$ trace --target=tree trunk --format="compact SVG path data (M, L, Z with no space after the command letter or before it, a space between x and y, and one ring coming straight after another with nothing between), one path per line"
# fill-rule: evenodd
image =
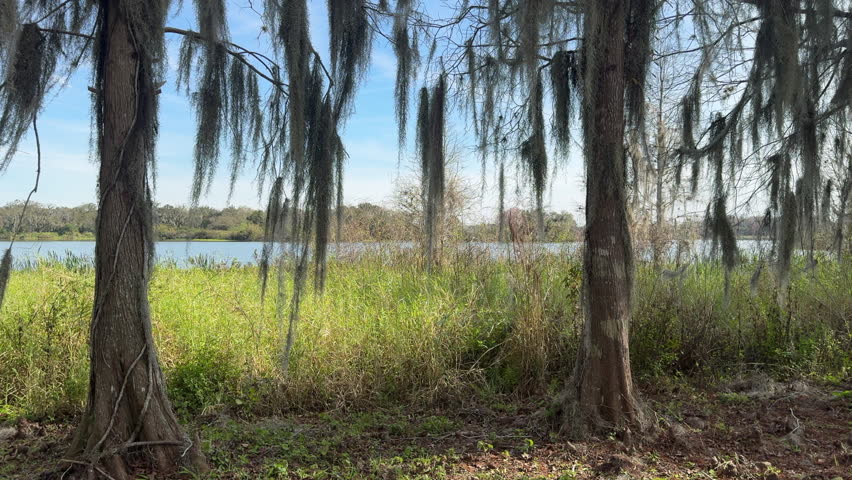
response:
M613 431L629 434L644 429L645 419L632 380L629 355L628 330L631 313L632 273L633 269L632 250L626 206L626 169L624 151L624 67L626 0L600 0L587 3L586 22L586 78L584 108L584 119L586 179L586 219L584 265L584 301L585 315L582 339L575 366L573 382L566 396L562 421L564 431L577 437L589 434Z
M139 45L122 1L102 0L97 41L97 97L95 111L99 129L98 143L100 158L99 187L99 210L96 232L95 270L95 303L90 330L90 382L87 406L69 452L79 475L94 478L110 476L116 479L130 478L132 467L140 466L162 472L175 471L180 465L204 469L204 461L197 446L192 443L179 425L168 398L152 335L148 298L148 286L152 263L151 193L148 184L148 167L152 158L156 131L156 96L153 80L151 55Z

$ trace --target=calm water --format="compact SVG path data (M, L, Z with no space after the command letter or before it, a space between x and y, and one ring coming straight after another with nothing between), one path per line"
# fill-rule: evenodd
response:
M237 262L241 264L249 264L256 263L261 251L263 243L257 242L192 241L186 242L157 242L155 253L157 261L165 262L173 261L182 266L186 266L193 259L201 257L216 262ZM37 259L77 257L91 259L94 254L94 241L34 241L30 242L18 241L13 247L13 256L18 266ZM396 250L405 250L414 248L416 244L412 242L389 242L385 243L353 243L329 244L329 255L355 255L362 253ZM483 251L492 256L499 257L508 254L509 248L506 244L490 243L470 243L461 247ZM576 250L580 244L540 244L535 247L543 250L555 252Z
M262 242L188 241L186 242L156 242L155 252L157 261L173 261L180 265L186 265L191 258L203 257L218 262L229 262L234 261L244 264L256 263L258 257L262 248ZM47 241L41 242L16 242L13 248L13 256L18 263L41 258L63 258L71 256L86 258L93 258L95 246L94 241ZM378 244L341 244L340 250L358 252L381 248L388 245ZM397 247L407 248L406 244L391 244ZM336 252L336 248L332 246L331 250Z
M262 242L217 242L213 241L193 242L157 242L156 247L156 256L158 261L173 261L182 266L187 265L192 258L203 257L218 262L230 262L234 261L244 264L256 263L262 247ZM42 258L64 258L72 256L92 259L94 253L94 241L60 241L28 242L15 242L13 249L13 256L17 265ZM330 255L355 255L360 253L414 248L416 244L412 242L391 242L387 243L342 243L338 245L330 244ZM483 252L492 257L502 257L511 253L511 246L507 244L491 243L466 243L459 248ZM534 250L556 253L576 253L580 247L580 243L544 243L533 245ZM742 253L756 253L760 247L754 240L740 240L738 244ZM687 256L709 253L709 246L706 242L698 241ZM674 247L669 255L675 256Z

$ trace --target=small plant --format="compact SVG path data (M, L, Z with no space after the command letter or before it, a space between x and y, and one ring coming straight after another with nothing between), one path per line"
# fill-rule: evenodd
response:
M493 450L494 449L494 445L490 443L480 440L478 441L477 442L477 449L483 452L483 453L487 453Z
M268 472L269 478L288 478L289 474L289 467L288 462L285 460L283 461L276 462L269 466Z
M522 444L519 448L521 452L525 453L529 453L532 452L535 447L535 442L530 438L525 438L522 443Z
M456 423L444 416L430 416L423 421L420 426L421 433L422 432L429 435L441 435L455 430L457 427Z
M749 403L752 399L747 395L739 393L731 392L727 392L719 394L719 401L724 404L729 405L733 405L744 404Z

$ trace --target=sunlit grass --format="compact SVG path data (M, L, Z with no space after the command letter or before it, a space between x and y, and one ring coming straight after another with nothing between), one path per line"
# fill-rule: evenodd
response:
M321 296L309 295L303 307L289 373L280 373L284 326L276 318L275 288L261 305L257 268L211 264L186 270L166 263L157 268L150 289L156 343L174 402L181 413L193 414L225 407L261 414L293 409L355 408L396 402L461 403L489 392L542 393L559 388L571 369L580 323L580 263L575 257L546 255L521 261L494 260L482 255L462 254L431 275L418 268L412 253L383 252L330 261L326 293ZM791 286L789 310L776 307L772 277L761 278L753 295L749 287L753 267L745 264L734 272L730 299L724 300L722 269L711 263L693 265L680 277L667 280L645 265L638 267L631 349L636 376L641 379L669 374L722 375L759 367L778 375L809 375L841 379L850 372L852 341L852 274L835 263L824 262L812 274L800 272ZM54 260L14 272L0 318L0 415L58 416L78 412L85 401L88 356L87 336L94 282L92 269L84 262L61 262ZM283 291L288 297L291 286L287 274Z

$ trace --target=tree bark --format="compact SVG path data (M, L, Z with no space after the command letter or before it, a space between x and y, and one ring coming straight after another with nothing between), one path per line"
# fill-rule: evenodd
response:
M148 182L156 132L156 98L150 54L137 44L137 34L126 14L125 1L101 0L97 52L96 115L100 161L99 182L99 211L96 230L95 273L95 302L90 329L90 381L87 405L69 452L79 476L130 479L133 467L140 466L160 472L171 472L182 466L204 469L205 465L197 445L192 443L179 424L168 399L153 340L148 299L148 285L151 272L153 251L151 220L151 195Z
M583 333L571 385L565 399L562 423L564 431L576 437L605 432L636 433L645 427L645 417L633 384L630 365L628 335L631 307L633 261L627 211L626 170L624 151L624 68L626 0L600 0L587 3L585 51L586 70L583 126L585 139L586 189L586 217L584 267L584 303L585 315Z

